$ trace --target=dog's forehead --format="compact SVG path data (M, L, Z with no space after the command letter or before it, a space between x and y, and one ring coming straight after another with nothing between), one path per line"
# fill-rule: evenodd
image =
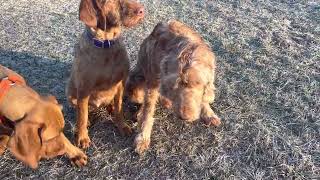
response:
M100 3L103 7L104 5L104 9L105 8L112 5L113 4L117 4L115 3L119 1L117 0L101 0Z
M98 5L103 10L109 10L107 11L111 10L115 10L115 8L114 7L119 5L120 0L100 0L96 1Z

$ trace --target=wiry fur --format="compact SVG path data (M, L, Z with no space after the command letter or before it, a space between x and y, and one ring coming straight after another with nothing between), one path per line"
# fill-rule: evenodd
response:
M196 32L180 22L173 20L168 22L168 24L160 23L156 26L150 36L145 39L140 48L139 59L137 65L130 75L127 84L127 92L131 101L142 104L141 108L137 114L140 128L139 133L135 140L136 152L141 153L145 151L149 146L155 108L156 102L161 94L161 102L165 107L172 108L180 118L190 122L200 118L205 121L207 125L211 124L217 126L220 124L220 120L210 107L209 103L213 102L214 98L215 58L209 47Z

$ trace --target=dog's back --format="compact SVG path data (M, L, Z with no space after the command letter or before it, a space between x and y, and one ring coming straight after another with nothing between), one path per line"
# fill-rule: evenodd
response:
M138 72L139 67L143 69L149 71L146 73L159 74L160 72L161 61L162 61L170 57L170 62L168 71L177 71L177 63L187 63L187 61L191 61L196 59L197 61L205 64L213 70L215 69L215 57L210 48L204 41L200 35L192 29L186 25L176 20L171 20L166 23L158 23L152 32L143 42L140 48L139 56L139 60L137 64L136 69ZM143 72L143 70L139 70L139 72ZM156 67L154 66L156 63Z
M171 41L177 43L181 43L182 40L187 41L194 43L200 44L204 44L204 43L200 35L195 31L183 23L176 20L170 20L166 23L161 22L157 24L150 36L154 38L158 41L162 41L166 40Z
M0 79L6 78L9 76L13 76L19 78L17 79L21 79L21 83L11 86L6 93L1 99L0 104L0 114L9 118L13 120L21 118L30 108L32 108L35 103L36 102L32 100L35 100L39 98L39 96L36 92L26 85L24 78L17 73L5 67L0 65ZM14 112L16 113L11 113Z

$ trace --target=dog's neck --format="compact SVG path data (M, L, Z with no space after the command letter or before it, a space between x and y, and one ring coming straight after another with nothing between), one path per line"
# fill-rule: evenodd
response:
M104 31L100 29L88 28L87 29L94 37L95 38L102 41L108 40L112 41L120 37L121 31L121 27L111 27L108 31Z
M101 29L96 30L92 28L87 28L85 32L85 35L88 41L89 42L94 46L97 48L109 49L110 48L115 45L118 41L120 36L120 28L112 28L111 31L105 31L99 30Z

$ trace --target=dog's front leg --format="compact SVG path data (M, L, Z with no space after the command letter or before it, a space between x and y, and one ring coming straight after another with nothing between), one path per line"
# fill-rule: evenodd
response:
M88 95L83 97L82 95L78 93L77 104L77 115L76 134L76 142L77 146L83 148L87 148L89 147L91 142L89 137L88 134L88 104L90 96Z
M115 117L115 118L114 122L117 127L122 135L130 135L132 132L131 128L126 124L124 120L123 109L123 101L124 85L124 81L121 81L119 85L117 91L117 92L114 99L114 107L115 113L114 111Z
M61 138L64 144L65 152L69 159L71 160L72 164L77 165L75 166L81 167L87 164L87 156L78 148L71 144L71 142L66 138L64 134L61 134Z
M53 158L57 156L63 155L67 155L68 157L71 161L73 165L75 165L79 167L83 166L87 164L87 156L78 148L71 144L71 142L67 139L63 133L60 134L60 135L48 141L42 143L41 151L40 154L41 154L41 158L46 158L48 159Z
M205 124L209 126L212 125L217 127L218 126L221 124L221 120L220 119L214 112L211 108L209 104L210 103L204 103L200 106L202 106L201 113L201 118L205 123Z
M155 110L156 103L158 99L159 95L159 89L158 87L154 87L150 88L147 87L146 94L145 92L144 104L141 108L142 114L140 118L138 119L139 127L140 127L139 132L135 139L135 151L140 155L149 148L150 142L151 133L154 121L154 118L153 118Z

